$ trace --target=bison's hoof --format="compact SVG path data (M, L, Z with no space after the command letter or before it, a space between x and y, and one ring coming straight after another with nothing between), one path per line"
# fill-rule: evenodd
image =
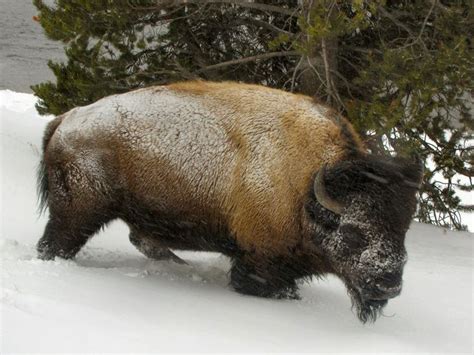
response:
M57 247L54 243L47 241L41 240L37 245L37 255L38 259L45 260L45 261L49 260L53 260L57 257L64 259L70 259L74 257L77 251L78 250L70 250L66 252L64 249Z
M43 240L41 240L37 245L37 255L38 259L45 260L52 260L56 257L56 253L54 251L51 247L49 243Z
M292 287L276 292L273 298L280 299L300 300L301 298L298 292L298 291L297 287Z
M251 290L233 287L235 291L241 294L261 297L275 299L283 299L296 300L300 300L301 298L298 293L298 289L285 289L274 291L276 290L264 290L260 289L257 293L255 290Z
M292 285L281 287L272 287L272 285L266 285L265 283L241 282L237 282L233 281L231 284L235 291L242 294L275 299L288 299L297 300L301 298L298 293L298 289L296 285Z

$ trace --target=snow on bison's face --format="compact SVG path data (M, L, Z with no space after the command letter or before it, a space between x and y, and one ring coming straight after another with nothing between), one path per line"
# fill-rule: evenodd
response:
M418 161L414 163L400 158L385 159L370 157L341 162L330 168L323 168L317 175L314 185L314 191L318 202L327 210L332 211L337 221L332 229L323 233L317 242L335 272L345 283L361 322L374 321L389 299L399 295L402 287L402 273L407 258L404 243L405 236L416 208L416 196L422 177L422 165Z

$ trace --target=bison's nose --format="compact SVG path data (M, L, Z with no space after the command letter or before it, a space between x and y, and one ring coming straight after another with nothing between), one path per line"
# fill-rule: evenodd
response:
M402 286L400 285L389 287L382 285L376 285L376 287L370 291L369 291L371 300L372 299L386 299L393 298L397 296L401 293Z
M393 298L397 296L401 293L402 283L401 274L396 273L387 274L380 278L366 280L366 284L363 289L362 293L365 298L372 299L386 299Z

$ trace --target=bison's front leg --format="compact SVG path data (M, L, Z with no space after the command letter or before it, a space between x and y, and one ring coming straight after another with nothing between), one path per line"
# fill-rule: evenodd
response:
M160 244L159 240L137 230L131 227L129 238L132 244L142 253L149 258L156 260L171 260L182 265L187 263L175 254L168 248Z
M291 299L299 299L298 290L294 271L289 267L276 259L272 260L268 260L254 255L247 255L234 258L231 270L231 285L236 291L243 294L280 299L284 298Z

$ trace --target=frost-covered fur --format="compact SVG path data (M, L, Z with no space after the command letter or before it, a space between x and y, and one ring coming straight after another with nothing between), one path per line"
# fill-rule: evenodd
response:
M350 186L354 181L337 182L347 172L340 163L374 161L367 177L371 184L380 185L382 196L389 187L392 176L377 177L379 160L366 155L360 140L348 123L326 107L306 97L260 86L232 83L189 82L137 90L126 94L109 96L91 105L74 109L59 118L47 127L42 168L40 172L40 191L50 210L50 220L37 247L41 258L73 257L91 235L112 219L120 218L131 226L131 242L148 256L177 258L169 249L209 250L221 252L233 257L232 284L238 292L271 297L296 296L296 279L332 272L337 274L365 300L359 284L364 272L374 269L374 275L383 275L405 261L398 244L384 242L392 237L390 225L377 215L372 219L371 212L380 197L360 191L339 195L340 183ZM316 201L312 189L315 175L323 165L327 166L326 183L334 197L346 203L346 212L340 217L325 209ZM345 250L343 246L347 238L347 226L357 227L368 241L366 250L353 249ZM414 187L408 187L406 195L395 201L394 208L414 199ZM398 227L404 234L412 214L411 206ZM391 164L392 170L403 176L402 164ZM414 185L420 176L405 178ZM333 179L327 178L341 169Z
M325 174L327 190L334 198L345 205L344 211L333 224L328 224L335 218L327 217L326 228L317 228L317 242L334 268L334 272L341 277L346 284L359 317L363 322L375 319L389 298L395 297L401 292L403 268L407 258L404 243L405 235L416 207L415 194L420 183L422 175L422 169L419 162L412 162L398 158L394 159L364 156L359 158L338 162ZM313 211L318 210L319 206L313 206Z

